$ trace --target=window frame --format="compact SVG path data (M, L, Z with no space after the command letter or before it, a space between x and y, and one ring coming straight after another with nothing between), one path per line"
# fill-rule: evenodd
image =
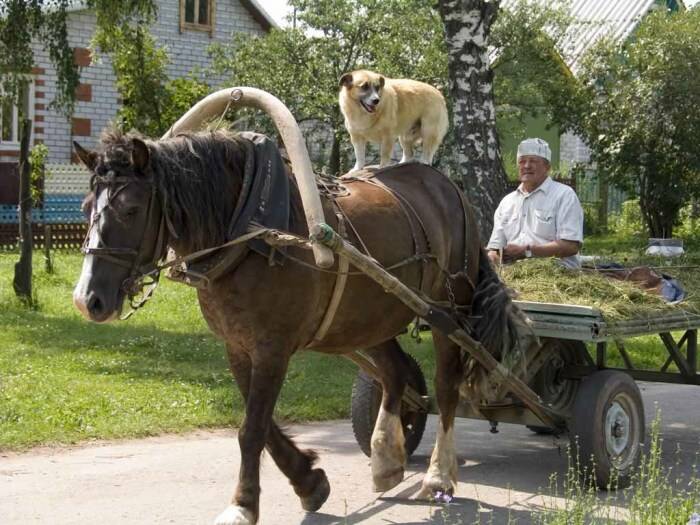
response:
M11 152L19 151L21 138L20 133L21 123L19 117L19 107L14 103L12 107L13 112L12 121L12 139L7 141L2 139L2 113L3 109L0 105L0 154L4 152L13 151ZM27 118L32 121L32 127L34 127L35 107L35 78L32 76L26 76L28 90L27 94L28 100L27 99L28 113ZM30 145L34 143L34 134L32 129Z
M209 36L212 37L215 23L215 16L216 0L194 0L194 9L195 17L198 18L199 4L203 1L208 2L209 7L208 12L208 20L206 24L204 24L197 22L190 22L186 21L186 4L187 0L180 0L180 31L181 33L187 30L191 30L209 33Z

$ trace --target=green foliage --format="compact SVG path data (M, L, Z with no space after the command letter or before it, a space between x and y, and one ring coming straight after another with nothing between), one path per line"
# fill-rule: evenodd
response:
M340 139L346 136L337 100L339 78L345 72L364 67L377 70L390 77L408 77L444 87L446 77L446 57L441 23L429 0L325 0L321 1L293 0L298 27L272 31L261 37L236 34L229 45L212 48L215 73L229 75L232 85L252 85L268 91L279 98L287 105L298 120L329 131L334 139L331 159L324 159L332 172L340 171Z
M36 144L31 150L29 156L29 161L31 166L31 170L30 174L32 199L35 204L39 202L40 196L39 184L45 178L45 171L46 159L48 158L49 150L47 146L43 144Z
M160 130L159 135L173 124L196 103L209 94L212 89L204 82L193 75L167 81L164 87L165 93L165 101L162 108L162 116L161 121L164 127Z
M57 88L55 98L50 105L67 116L73 113L75 97L75 90L79 82L79 72L73 60L73 51L68 41L67 26L68 8L75 3L71 0L9 0L2 2L0 14L0 72L3 76L1 85L3 96L18 103L22 84L34 65L34 52L31 41L39 42L47 52L57 74ZM156 0L86 0L86 7L94 9L97 17L98 32L109 32L127 28L134 19L150 20L156 13Z
M691 517L700 507L700 480L693 474L687 476L677 472L688 469L685 465L678 469L664 464L663 439L660 432L661 414L657 413L640 463L633 476L631 486L623 491L610 491L601 497L593 483L590 476L577 470L569 452L569 467L560 489L556 474L550 478L549 497L545 497L545 510L532 514L533 522L539 525L586 525L593 523L604 525L615 525L622 522L632 525L685 525L691 523ZM690 472L696 472L697 456ZM676 461L680 461L681 455L678 449ZM555 498L564 498L558 505Z
M551 122L556 121L555 114L559 115L570 104L571 94L576 88L575 81L559 54L562 50L557 48L557 43L562 41L573 20L569 13L569 3L564 0L545 2L529 0L521 0L500 11L491 36L491 44L496 50L496 58L494 62L494 91L498 114L499 130L501 137L509 133L521 137L527 116L540 116ZM512 126L512 122L519 122L521 126L510 129L504 125L507 121Z
M599 215L599 208L597 204L591 203L582 203L582 206L584 214L584 236L595 235L601 234L605 232L605 227L601 223Z
M610 214L608 221L610 231L620 237L649 237L643 221L641 212L639 199L625 201L622 205L620 214Z
M9 0L3 3L0 13L0 73L2 74L1 91L4 97L18 105L22 86L34 65L34 54L32 48L32 40L42 42L57 73L57 85L56 96L51 105L66 115L72 114L74 99L74 92L78 84L79 76L77 68L73 62L73 52L68 42L66 28L67 9L70 0L34 0L30 2L23 0Z
M114 72L117 80L116 87L122 99L122 106L118 113L118 126L126 130L136 129L149 136L157 135L165 126L163 119L163 107L166 91L164 85L167 80L165 69L168 63L168 58L165 49L157 47L154 39L150 34L144 22L133 26L111 27L109 31L97 31L92 43L104 52L110 53Z
M584 62L581 74L582 87L571 101L583 108L577 121L567 122L585 136L598 165L616 186L639 193L642 215L651 235L657 237L671 237L681 207L700 192L700 144L695 138L700 135L700 43L700 9L673 13L660 10L646 16L633 36L621 44L605 39L591 51Z

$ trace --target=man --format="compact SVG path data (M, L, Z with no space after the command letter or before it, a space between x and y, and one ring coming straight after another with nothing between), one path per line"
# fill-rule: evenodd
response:
M549 177L551 154L550 146L542 139L534 138L521 141L517 151L518 172L520 184L518 188L503 198L495 213L493 231L487 247L489 257L494 263L509 262L532 257L560 257L567 267L580 267L577 255L583 239L583 211L578 198L572 188L553 180Z

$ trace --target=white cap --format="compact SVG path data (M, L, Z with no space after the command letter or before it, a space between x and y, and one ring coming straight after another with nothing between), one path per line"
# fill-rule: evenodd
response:
M517 151L517 158L518 160L523 156L538 156L545 159L551 163L551 150L547 142L539 138L529 138L522 141L519 145Z

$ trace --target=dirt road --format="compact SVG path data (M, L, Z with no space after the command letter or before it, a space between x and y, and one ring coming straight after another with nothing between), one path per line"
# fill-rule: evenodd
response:
M0 454L0 525L53 524L209 524L226 505L232 493L239 460L238 444L233 431L215 431L111 443L100 443L62 449L35 449L25 454ZM566 467L565 440L535 435L522 426L501 425L499 434L491 434L486 422L460 420L457 430L460 484L455 501L445 508L411 500L420 485L433 442L435 419L431 416L424 440L411 461L405 481L387 494L372 493L368 460L358 449L347 420L291 427L300 445L317 449L331 484L331 495L319 513L305 514L288 483L268 456L262 462L261 524L269 525L391 524L462 523L507 523L509 515L520 524L529 523L529 514L543 503L537 494L546 488L550 472L564 473ZM648 423L653 419L656 402L662 411L664 448L672 451L681 446L680 466L690 472L700 436L700 387L642 384ZM677 459L670 453L666 462L673 463Z

